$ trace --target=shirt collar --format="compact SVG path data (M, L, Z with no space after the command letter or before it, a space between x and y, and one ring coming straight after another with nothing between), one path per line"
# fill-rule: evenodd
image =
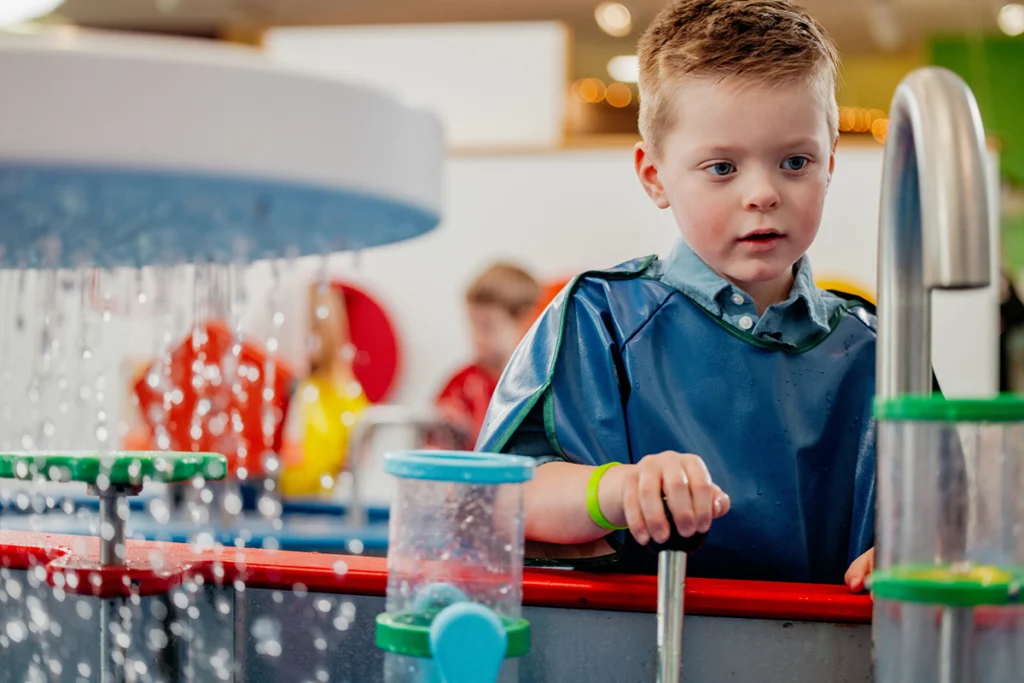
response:
M723 302L735 292L750 299L749 294L725 280L711 269L689 246L684 240L680 239L663 262L661 280L678 290L717 317L723 317ZM783 301L773 305L768 309L780 315L784 314L801 300L805 303L808 316L814 326L824 332L830 331L830 311L819 288L815 285L809 259L805 254L794 265L795 274L794 281L788 297Z

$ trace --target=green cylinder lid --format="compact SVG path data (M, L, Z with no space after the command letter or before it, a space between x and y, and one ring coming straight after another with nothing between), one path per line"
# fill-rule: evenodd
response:
M379 614L376 620L376 643L379 648L396 654L421 658L431 658L430 633L431 619L436 614L429 612L419 613ZM526 619L511 620L503 617L502 621L507 635L507 645L506 658L522 657L530 651L530 625Z
M172 483L184 481L200 476L210 480L223 479L227 473L227 459L221 454L184 452L38 452L0 453L0 478L31 479L38 475L57 481L74 481L95 484L102 474L113 485L137 485L147 481Z
M878 570L868 579L874 599L880 599L958 607L1000 606L1019 602L1021 595L1021 579L1024 574L1024 569L1017 567L970 566L959 570L949 566L921 565L899 565L886 570Z
M959 422L1024 422L1024 395L1012 394L1002 394L992 398L954 398L948 399L939 394L904 394L891 397L877 396L874 401L874 416L879 421Z

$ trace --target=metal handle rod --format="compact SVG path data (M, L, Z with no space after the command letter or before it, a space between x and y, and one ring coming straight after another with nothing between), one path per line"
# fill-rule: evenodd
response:
M125 562L125 520L121 515L121 506L127 504L125 495L116 493L111 489L100 493L99 500L100 544L100 563L105 566L123 566Z
M687 554L681 551L661 551L658 558L657 638L658 652L657 683L680 683L682 679L682 644L684 613L684 596Z
M124 566L126 562L125 528L127 513L127 491L110 485L107 489L99 491L100 551L100 563L105 566ZM121 634L124 625L121 619L120 610L124 602L123 598L103 599L100 608L100 683L125 683L126 650L121 645L117 636Z
M122 622L120 616L120 609L124 601L116 598L103 600L100 607L100 683L125 683L125 662L126 652L120 645L117 637L120 633ZM115 624L118 626L116 635L112 629Z
M972 680L972 646L970 637L973 627L974 614L972 608L961 608L947 607L942 610L942 618L940 632L940 644L939 683L962 683Z

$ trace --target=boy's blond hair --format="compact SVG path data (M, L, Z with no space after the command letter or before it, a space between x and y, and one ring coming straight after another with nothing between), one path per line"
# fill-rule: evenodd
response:
M656 151L663 137L674 124L671 94L683 79L690 75L717 78L740 77L771 85L812 81L825 101L833 141L838 136L838 108L835 95L839 58L834 44L822 26L803 9L787 0L674 0L655 17L638 45L640 106L639 127L644 140Z
M540 289L538 282L524 269L507 263L498 263L491 266L477 277L467 290L466 299L468 304L497 306L514 317L519 318L532 310L539 295Z

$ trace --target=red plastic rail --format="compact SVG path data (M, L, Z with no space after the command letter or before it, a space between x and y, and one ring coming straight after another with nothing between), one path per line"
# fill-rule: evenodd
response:
M68 592L106 597L163 594L187 580L227 585L240 580L247 587L290 590L302 584L308 591L382 596L386 593L387 573L385 558L252 549L220 548L197 549L190 544L128 541L125 567L103 567L98 562L98 540L93 538L0 530L0 567L44 572L48 583ZM687 579L685 601L687 614L755 618L861 623L870 622L872 606L869 596L851 594L843 586L695 579ZM591 574L564 570L526 569L523 580L524 605L588 609L653 612L656 608L657 582L656 577L615 574Z

